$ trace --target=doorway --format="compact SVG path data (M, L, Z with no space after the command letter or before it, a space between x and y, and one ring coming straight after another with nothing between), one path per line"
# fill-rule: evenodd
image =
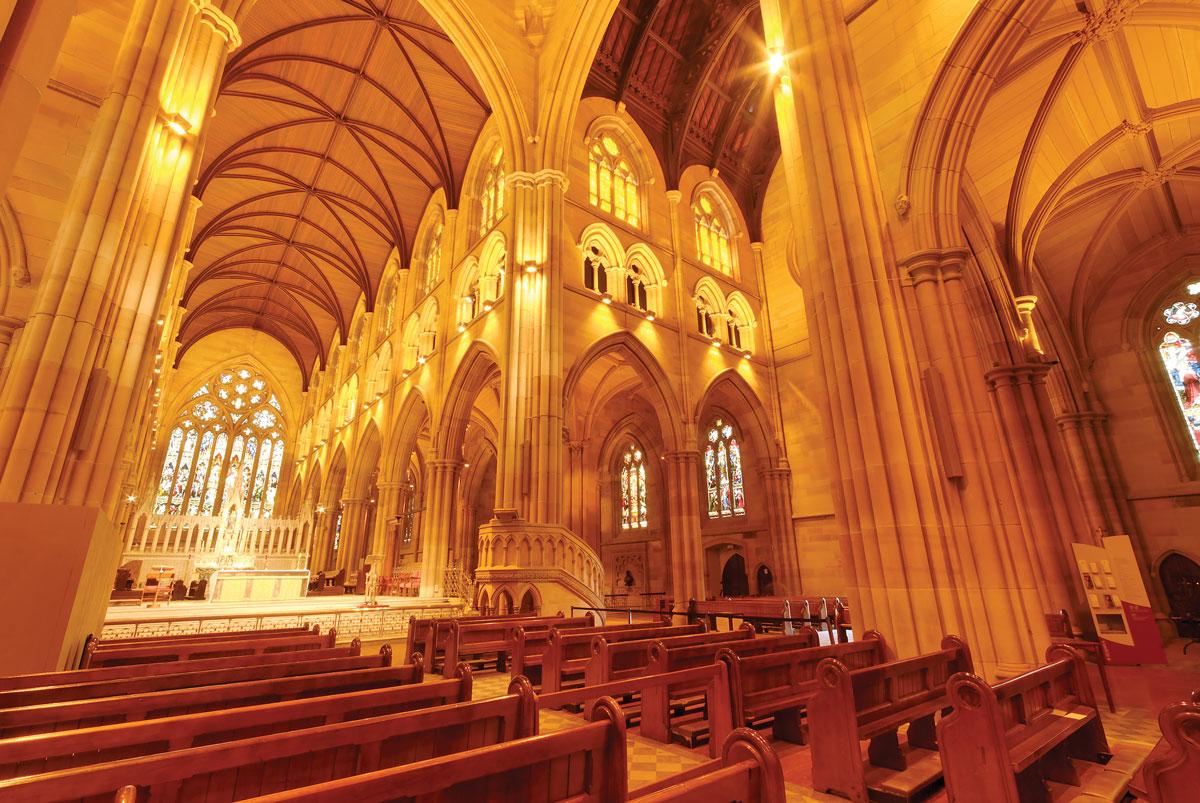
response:
M1200 565L1186 556L1179 553L1172 553L1163 560L1159 567L1159 574L1172 614L1178 616L1200 614Z
M724 597L742 597L749 596L750 591L745 559L740 553L736 553L727 559L722 570L720 595Z

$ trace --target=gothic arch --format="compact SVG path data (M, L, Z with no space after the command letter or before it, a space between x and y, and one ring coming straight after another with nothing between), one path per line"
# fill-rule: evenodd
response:
M477 340L470 345L460 362L457 370L447 389L443 406L439 417L437 433L435 437L435 448L438 455L447 458L461 454L466 428L479 395L493 382L503 382L499 359L489 346Z
M669 412L681 409L669 380L657 361L649 351L631 332L615 332L597 341L579 356L565 376L563 385L564 405L569 421L574 407L573 401L576 386L592 366L605 357L614 355L624 359L644 380L644 386L650 395L657 399L656 414L666 448L673 451L679 448L682 442L682 422Z
M373 420L368 420L362 434L353 450L355 457L346 482L345 494L353 498L366 498L370 489L371 480L380 464L381 440L378 428Z
M418 387L411 387L392 423L388 446L384 453L384 462L381 476L396 482L402 481L421 432L429 426L430 410L424 395Z
M756 456L763 466L774 466L778 462L780 449L771 425L769 413L757 394L737 371L731 368L715 376L701 395L694 411L694 420L702 427L709 411L719 410L730 416L736 423L744 438L748 435L752 446L763 451Z

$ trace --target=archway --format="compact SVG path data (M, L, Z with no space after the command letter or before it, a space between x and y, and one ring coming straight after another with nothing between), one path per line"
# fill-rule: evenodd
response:
M745 558L739 553L735 553L726 560L722 569L721 580L721 597L742 597L749 596L750 590Z
M761 564L756 571L755 576L755 593L759 596L774 596L774 578L770 567L765 564Z
M532 588L526 590L521 599L519 611L522 614L535 614L538 609L538 603L537 598Z
M1159 566L1159 574L1172 614L1179 616L1195 615L1200 612L1200 565L1183 554L1175 552L1163 559Z
M507 615L513 612L513 602L512 597L507 589L500 589L495 596L495 615Z

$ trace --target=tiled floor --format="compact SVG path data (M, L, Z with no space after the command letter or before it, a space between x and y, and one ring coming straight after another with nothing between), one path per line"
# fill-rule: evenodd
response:
M1182 655L1182 641L1168 646L1169 665L1162 667L1109 667L1109 677L1117 707L1114 714L1103 704L1101 686L1092 666L1093 685L1101 702L1101 713L1110 745L1118 755L1125 749L1145 753L1158 741L1157 713L1167 703L1187 698L1193 689L1200 688L1200 648L1193 648L1190 655ZM641 737L636 726L627 732L630 789L636 789L709 760L706 748L691 749L675 744L667 745ZM837 801L843 799L813 792L810 787L811 761L808 747L780 741L771 741L783 764L789 803L807 803L811 801ZM474 674L473 699L483 699L508 693L509 674L485 671ZM559 711L542 711L540 719L540 733L554 732L583 724L583 716ZM944 790L934 794L929 801L945 800ZM404 644L392 645L403 653Z

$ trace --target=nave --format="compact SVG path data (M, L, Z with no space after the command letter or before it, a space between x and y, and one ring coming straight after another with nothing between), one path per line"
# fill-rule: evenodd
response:
M133 639L89 639L79 670L0 678L0 800L222 801L275 800L717 801L949 800L996 801L1176 801L1200 783L1200 746L1193 737L1200 718L1200 660L1181 655L1156 673L1154 691L1140 697L1125 684L1130 669L1113 670L1119 705L1104 706L1082 653L1067 642L1050 647L1043 666L991 686L974 673L970 651L958 637L946 636L939 651L897 660L884 635L870 630L855 638L847 618L812 614L822 600L788 600L807 613L784 620L732 601L662 617L615 616L604 626L592 610L577 616L485 615L411 619L405 641L366 644L308 627Z

